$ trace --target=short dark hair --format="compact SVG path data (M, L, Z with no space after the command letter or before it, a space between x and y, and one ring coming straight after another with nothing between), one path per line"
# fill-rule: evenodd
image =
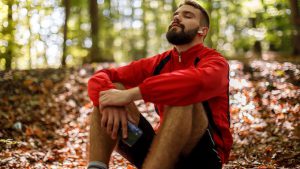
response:
M191 0L185 0L184 2L179 5L179 7L180 7L184 5L189 5L194 7L195 8L199 9L201 14L201 19L202 17L200 24L201 24L208 27L208 29L210 25L209 16L207 12L200 4L195 1Z

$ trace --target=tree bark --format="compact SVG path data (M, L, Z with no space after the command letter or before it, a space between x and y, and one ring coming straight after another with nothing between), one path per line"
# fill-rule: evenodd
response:
M8 13L7 17L8 21L7 34L9 35L8 44L5 56L5 70L10 70L12 66L13 49L14 37L13 25L12 12L12 8L14 1L12 0L11 1L7 1L8 3Z
M145 57L143 58L147 57L148 51L147 53L148 47L148 43L149 39L148 32L147 28L148 24L146 16L147 9L146 0L144 0L142 1L143 17L143 38L144 42L143 46L142 57Z
M29 14L31 11L31 5L27 0L26 7L28 11L27 20L28 28L30 35L28 41L28 68L31 69L32 69L32 65L31 50L32 44L31 40L32 34L30 22L30 14Z
M70 11L71 3L70 5L70 0L64 0L65 12L64 29L63 34L64 38L63 47L63 53L61 63L62 67L65 67L66 65L67 48L66 42L68 37L67 38L68 28L68 22Z
M90 50L89 58L88 61L91 62L100 62L104 60L101 57L101 55L99 45L99 36L98 38L99 32L99 20L98 11L99 11L98 7L97 0L90 0L89 7L90 16L91 26L91 30L92 46Z
M296 55L300 55L300 10L299 8L300 4L299 4L300 2L296 0L290 0L292 15L292 22L294 26L295 32L293 35L293 54Z
M212 39L213 29L209 29L209 31L206 37L207 46L212 48L213 44L212 46ZM210 24L211 22L211 18L213 9L212 6L213 0L208 0L208 7L207 11L210 17ZM211 24L210 25L211 27Z
M177 8L176 0L173 0L172 3L172 11L175 12Z
M261 58L262 54L262 51L261 42L258 40L257 39L253 45L252 50L255 57ZM250 19L249 17L249 21L251 25L251 27L256 29L257 27L257 18L255 17L251 17Z

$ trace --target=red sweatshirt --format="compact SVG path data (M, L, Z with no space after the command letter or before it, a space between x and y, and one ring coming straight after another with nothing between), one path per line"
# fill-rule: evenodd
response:
M95 73L90 79L88 83L88 93L90 98L95 106L99 106L99 92L109 89L114 88L113 82L121 82L126 88L139 87L143 98L145 102L151 102L155 104L158 109L161 120L163 117L163 109L164 105L178 106L182 106L206 101L211 111L213 122L220 134L213 133L213 139L215 142L217 150L223 163L227 161L232 144L232 137L229 128L229 95L228 97L229 83L228 75L229 71L229 66L226 60L216 51L198 44L179 55L175 48L158 55L133 62L129 65L117 68L101 70ZM171 55L170 59L163 67L159 75L153 75L155 69L167 55ZM195 65L196 58L201 60Z

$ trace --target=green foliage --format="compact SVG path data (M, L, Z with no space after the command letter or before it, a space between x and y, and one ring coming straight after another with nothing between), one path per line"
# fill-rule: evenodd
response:
M209 11L211 19L211 24L210 33L207 37L205 43L210 46L218 50L227 56L240 55L252 49L255 41L261 41L263 51L272 50L288 53L292 51L293 44L292 39L293 30L290 17L291 13L290 4L285 0L234 0L230 1L218 0L197 1ZM173 11L182 0L124 0L120 1L112 0L98 0L99 18L99 45L101 53L99 55L106 60L114 60L119 62L128 61L156 54L170 48L170 46L165 39L165 33L170 22ZM13 68L26 68L59 67L62 54L63 32L64 18L64 8L62 0L46 1L15 1L13 5L13 18L12 33L8 33L7 23L8 1L0 1L0 69L4 69L5 58L7 51L7 45L9 41L15 42L12 48L13 54ZM71 0L71 8L70 17L68 23L68 35L66 55L67 57L67 66L80 65L91 49L90 25L88 1L81 1Z

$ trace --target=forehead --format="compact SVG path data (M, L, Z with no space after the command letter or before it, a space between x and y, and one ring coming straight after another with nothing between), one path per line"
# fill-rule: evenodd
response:
M175 13L179 13L186 12L193 13L195 16L200 18L200 10L190 5L182 5L182 6L178 8L175 12Z

